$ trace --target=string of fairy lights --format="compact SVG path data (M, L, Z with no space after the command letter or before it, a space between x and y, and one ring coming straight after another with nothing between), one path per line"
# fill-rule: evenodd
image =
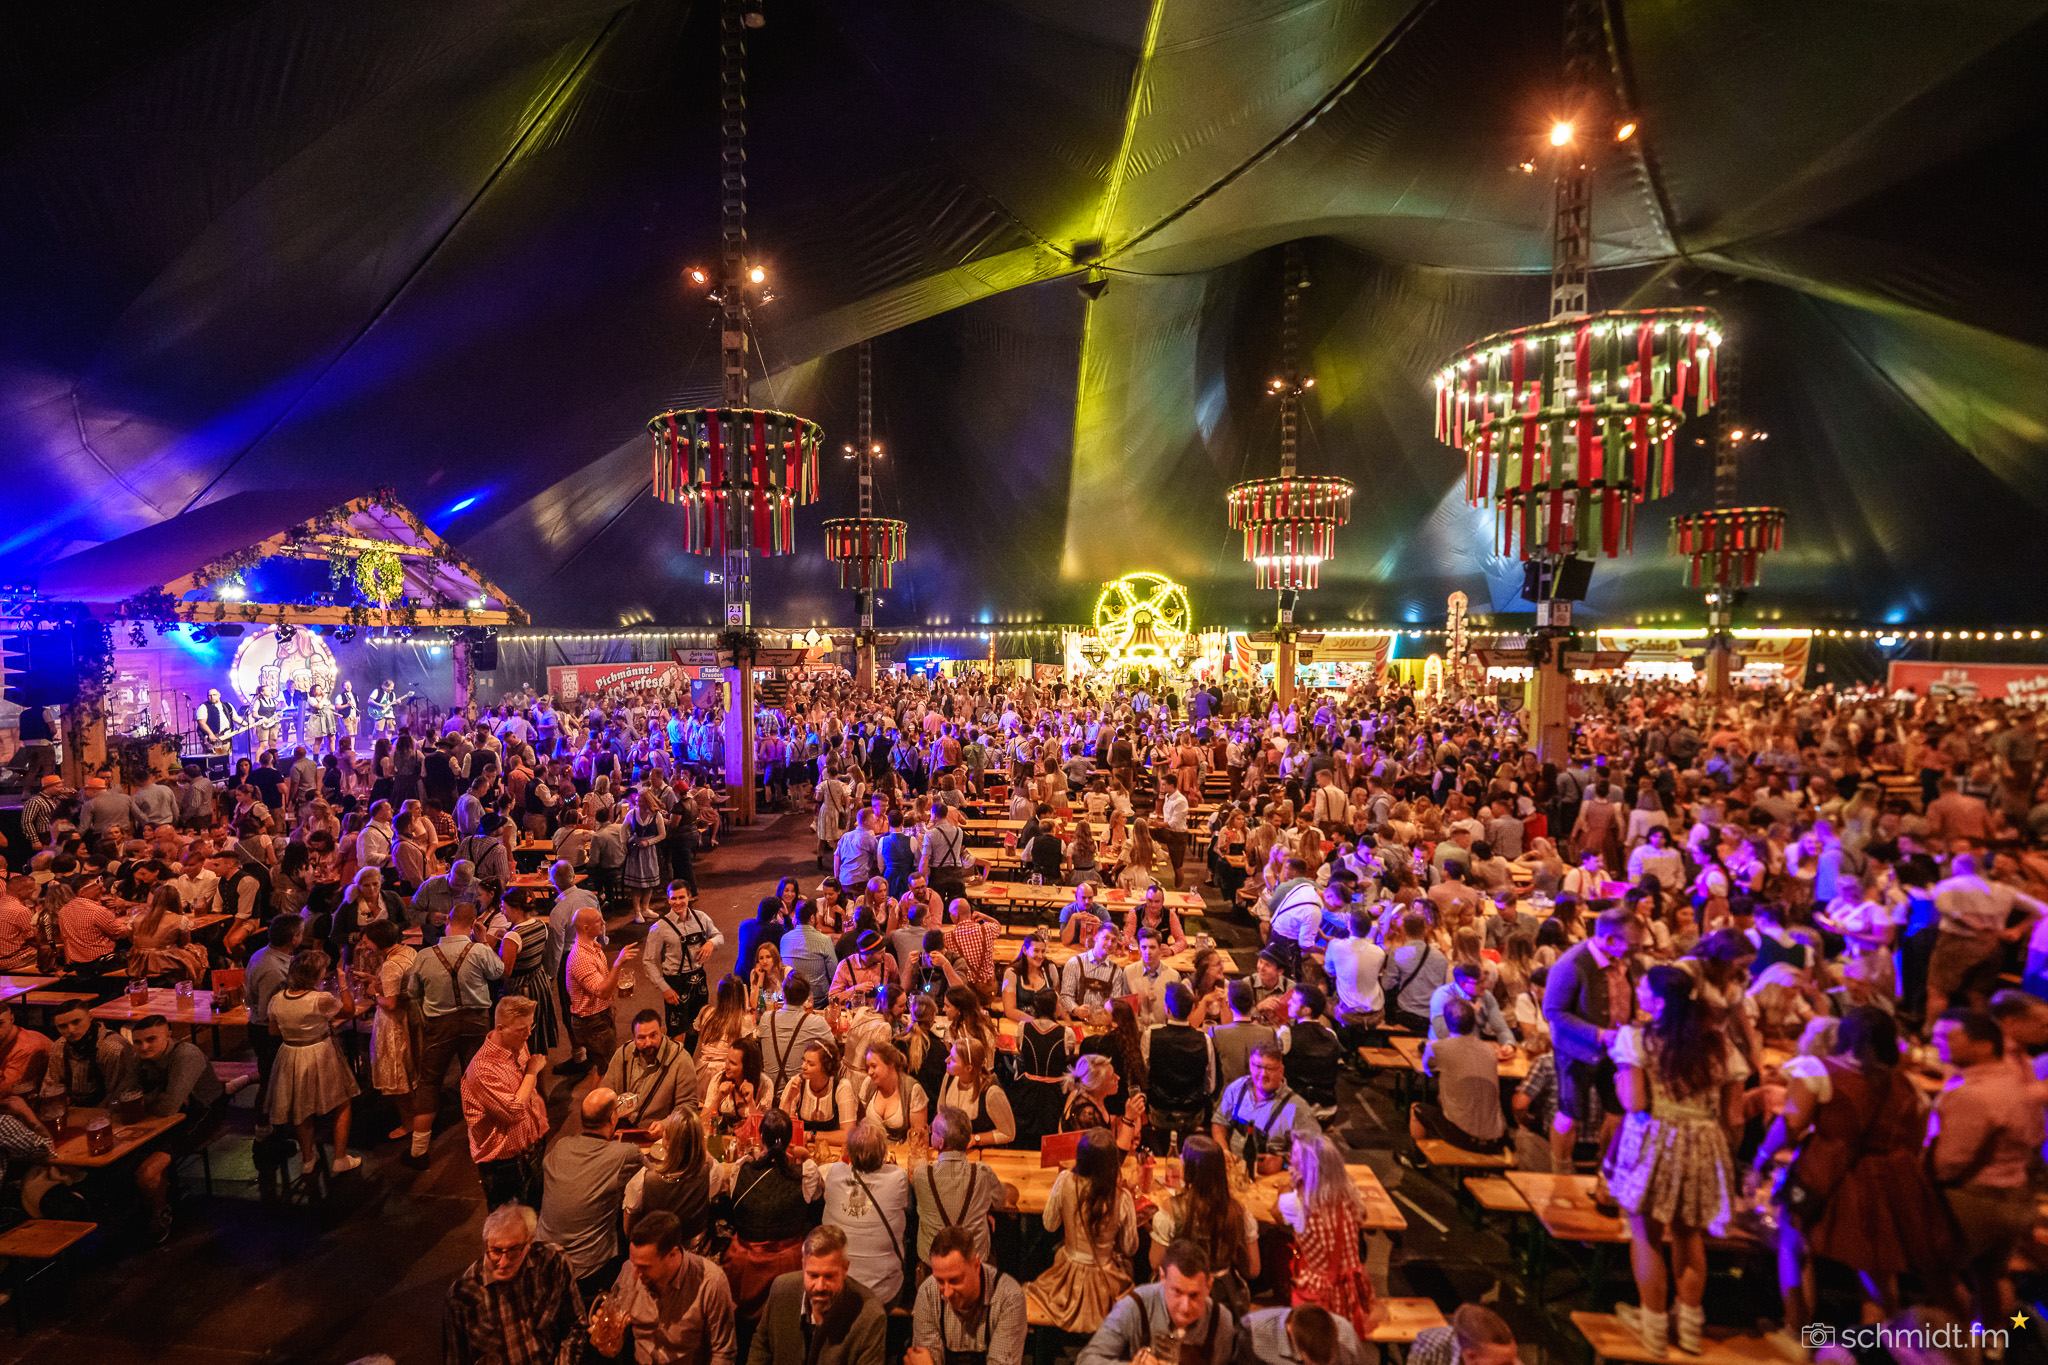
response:
M1902 643L2029 643L2048 639L2048 631L2036 628L1983 629L1884 627L1774 627L1756 632L1737 630L1737 634L1762 633L1873 642L1885 648ZM500 630L497 638L504 643L585 643L663 639L676 642L715 642L718 631L638 627L611 631ZM1026 628L951 628L901 627L888 632L906 641L1057 642L1069 634L1084 633L1090 628L1080 625L1049 625ZM1411 639L1447 639L1447 628L1411 627L1305 627L1331 638L1405 637ZM792 639L810 633L850 642L858 627L849 625L759 628L764 636ZM1603 627L1599 633L1608 635L1689 637L1706 635L1707 627ZM1258 626L1204 627L1198 634L1244 634ZM373 645L409 643L401 639L373 637ZM1467 632L1485 633L1490 628L1477 621ZM1495 625L1492 631L1514 633L1513 625Z

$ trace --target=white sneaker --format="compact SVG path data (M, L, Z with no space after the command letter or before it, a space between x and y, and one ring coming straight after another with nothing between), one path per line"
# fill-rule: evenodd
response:
M360 1167L363 1163L361 1158L350 1155L335 1157L329 1164L329 1174L339 1174L352 1171Z

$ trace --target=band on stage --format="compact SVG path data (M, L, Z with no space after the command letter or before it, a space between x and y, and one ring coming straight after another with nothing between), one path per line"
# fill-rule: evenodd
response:
M359 701L350 681L339 681L333 693L317 678L304 690L288 683L281 696L266 681L240 708L217 687L209 689L205 701L196 708L188 746L196 753L231 758L240 754L255 758L265 751L303 745L316 758L336 751L341 737L391 735L396 733L398 709L418 693L398 694L394 680L386 679Z

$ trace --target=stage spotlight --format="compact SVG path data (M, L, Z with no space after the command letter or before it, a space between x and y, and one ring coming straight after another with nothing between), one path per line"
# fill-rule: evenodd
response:
M347 644L353 641L357 633L356 628L352 625L344 625L336 628L332 637L339 643Z
M195 627L190 635L193 643L202 645L211 643L214 638L214 631L207 627Z

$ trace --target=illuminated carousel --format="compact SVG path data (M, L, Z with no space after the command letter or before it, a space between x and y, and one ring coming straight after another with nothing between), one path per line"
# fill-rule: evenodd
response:
M1185 588L1158 573L1136 572L1105 583L1094 608L1092 628L1069 637L1069 671L1079 674L1098 674L1114 682L1187 671L1201 652Z

